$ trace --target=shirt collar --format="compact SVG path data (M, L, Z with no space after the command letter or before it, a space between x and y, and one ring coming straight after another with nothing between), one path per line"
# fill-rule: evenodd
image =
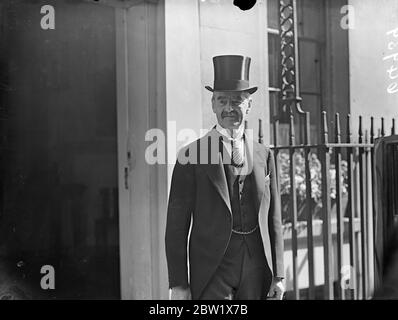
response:
M242 126L237 130L235 130L233 131L234 137L231 137L231 136L230 132L218 124L217 124L215 128L223 137L230 141L238 141L242 139L244 134L244 126Z

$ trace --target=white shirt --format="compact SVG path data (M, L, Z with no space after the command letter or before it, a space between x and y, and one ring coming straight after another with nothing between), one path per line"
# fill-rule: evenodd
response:
M247 175L250 171L248 164L245 158L246 157L244 139L243 140L244 130L244 126L242 126L237 130L233 130L234 137L231 137L230 131L224 128L217 124L215 129L216 129L218 133L222 136L222 142L224 147L232 159L232 148L231 141L240 149L241 153L245 159L243 167L233 167L233 171L234 171L236 175L239 175L239 180L244 179L244 175ZM239 196L240 198L243 187L243 183L239 183Z
M241 152L242 156L243 155L245 154L244 145L244 141L243 137L244 133L244 126L242 126L237 130L233 130L233 133L234 137L231 136L230 131L222 127L218 124L217 124L215 129L216 129L219 134L223 137L222 142L230 157L232 156L232 147L231 142L232 142L238 147Z

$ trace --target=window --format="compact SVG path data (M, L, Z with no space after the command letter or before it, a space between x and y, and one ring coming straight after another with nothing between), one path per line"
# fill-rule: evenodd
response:
M300 95L302 99L302 110L310 112L312 144L319 141L320 131L319 127L322 111L328 111L329 116L338 111L343 116L349 112L349 100L348 87L349 83L348 72L348 37L347 32L339 27L339 21L340 7L346 4L346 0L341 0L330 2L322 0L297 0L297 26L299 61L299 73ZM279 109L280 80L280 51L279 28L279 0L268 0L268 35L269 79L270 113L271 131L274 117L279 117L280 121L279 143L288 144L288 125L289 117L283 115ZM333 76L338 73L345 81L339 81Z

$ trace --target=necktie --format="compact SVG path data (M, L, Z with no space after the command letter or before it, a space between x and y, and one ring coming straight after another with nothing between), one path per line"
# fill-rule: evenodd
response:
M244 163L243 153L242 150L244 148L240 148L239 144L233 141L232 142L232 165L236 167L242 167Z

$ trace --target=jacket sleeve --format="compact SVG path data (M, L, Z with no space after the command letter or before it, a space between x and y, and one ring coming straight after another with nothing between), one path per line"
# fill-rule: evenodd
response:
M169 284L170 288L180 286L185 288L189 286L188 282L187 251L188 237L193 209L195 204L195 198L196 190L194 165L189 163L183 164L177 161L173 171L167 211L167 216L165 240L166 254L168 268Z
M273 277L279 277L284 278L284 263L283 259L284 253L284 246L283 239L282 222L281 201L276 169L275 164L275 160L273 151L269 149L267 163L269 169L270 177L270 190L271 194L269 214L269 232L271 244L272 263L273 273Z

